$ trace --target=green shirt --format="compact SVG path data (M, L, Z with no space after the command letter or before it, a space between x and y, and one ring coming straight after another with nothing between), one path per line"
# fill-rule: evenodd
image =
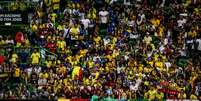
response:
M97 95L93 95L90 101L98 101L98 97L99 98Z

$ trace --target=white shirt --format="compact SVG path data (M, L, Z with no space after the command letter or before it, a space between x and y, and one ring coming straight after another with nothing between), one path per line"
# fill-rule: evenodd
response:
M4 43L9 44L14 44L14 41L12 40L6 40L6 42Z
M184 19L181 19L177 21L178 25L178 27L182 27L183 29L183 26L186 22L188 20Z
M160 6L160 7L164 7L165 3L166 0L162 0L162 2Z
M171 63L169 62L165 62L165 65L168 72L169 70L170 66L171 68Z
M107 17L109 13L107 12L109 11L100 11L99 14L100 18L100 22L103 23L107 23L108 21Z
M128 55L125 55L124 58L126 60L130 59L129 58Z
M119 66L117 66L117 73L119 74L121 70L121 67Z
M181 55L182 56L186 56L186 54L185 50L179 50L179 51Z
M198 44L198 50L200 50L201 52L201 39L197 39L196 41Z
M36 67L36 72L38 75L41 71L41 68L40 65L37 69Z
M27 68L27 72L29 77L30 77L32 70L32 68Z
M164 41L164 45L167 45L168 43L168 38L165 38Z
M106 44L110 43L110 39L103 39L104 43L104 45L108 45Z
M153 51L149 52L147 52L147 57L151 57L153 53Z
M38 81L38 85L46 85L47 81L46 79L39 79Z
M143 41L147 44L150 44L152 40L152 37L150 36L145 36Z
M89 25L90 21L89 19L82 19L81 21L84 26L85 29L87 29Z
M100 57L98 56L94 56L93 59L94 62L98 61L97 60L97 59L100 60Z
M137 35L135 35L131 33L130 32L130 37L131 39L135 39L139 37L139 35L135 34Z
M137 81L136 79L136 84L135 85L132 89L132 90L137 91L142 81L143 80L139 79Z
M115 2L117 2L117 0L111 0L109 4L111 5L112 4Z
M133 25L134 27L135 22L133 21L129 21L128 20L127 25L132 27Z
M81 20L85 18L85 13L81 12L79 14Z
M165 48L162 44L159 48L159 49L162 54Z
M140 15L140 19L137 20L137 24L139 25L143 22L142 21L146 19L144 14L138 14L139 17ZM139 22L139 20L140 20L140 21Z
M79 10L78 9L74 9L72 10L73 14L78 14L79 16Z

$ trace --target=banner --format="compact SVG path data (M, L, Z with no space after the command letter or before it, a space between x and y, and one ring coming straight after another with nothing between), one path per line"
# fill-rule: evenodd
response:
M23 11L24 12L20 11L1 11L0 14L0 25L10 25L23 24L27 24L28 22L28 13Z

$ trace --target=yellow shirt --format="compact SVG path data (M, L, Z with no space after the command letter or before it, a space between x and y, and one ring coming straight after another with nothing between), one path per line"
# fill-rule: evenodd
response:
M35 24L31 26L32 30L34 31L38 30L38 26Z
M112 50L114 49L115 45L116 44L110 44L110 45L109 49Z
M87 49L82 49L84 50L80 50L80 53L81 57L85 56L87 52Z
M154 100L156 95L156 90L151 90L147 91L149 92L149 98L147 99L151 100Z
M79 66L75 66L72 73L72 78L75 79L75 76L78 75L79 75L80 67Z
M15 54L12 54L11 62L16 63L17 61L18 55L14 53Z
M51 19L53 21L55 21L57 17L57 15L58 14L54 13L50 15L52 16Z
M186 94L184 93L183 95L179 93L178 96L179 99L186 99Z
M51 6L51 2L52 4L51 0L45 0L45 3L48 7Z
M112 60L113 57L111 55L107 55L107 59L108 57L109 61L113 61Z
M59 25L58 25L57 29L60 31L63 30L63 26Z
M59 48L63 51L64 50L66 46L66 42L62 40L63 41L58 41L57 44L58 48Z
M52 61L46 61L46 65L49 69L52 65Z
M37 13L40 19L41 17L42 19L43 13L42 11L37 11Z
M87 62L89 63L89 68L92 68L94 66L94 62L92 61Z
M60 98L58 98L58 101L70 101L70 99Z
M80 59L81 57L81 56L77 54L76 56L76 60L78 63Z
M66 73L66 71L67 71L65 66L64 66L60 68L60 70L62 73Z
M70 62L72 66L74 66L78 64L78 61L72 61Z
M94 38L95 43L98 44L100 42L101 38L98 36Z
M20 75L20 68L16 68L15 71L15 77L19 77Z
M25 39L25 45L28 46L30 45L29 39Z
M95 75L95 79L98 79L99 75L99 72L96 72Z
M92 8L92 12L91 10L87 15L88 18L95 19L97 18L96 13L96 9Z
M72 27L71 30L71 34L73 37L74 38L78 39L79 35L79 34L78 30L79 32L78 28Z
M142 72L143 70L143 66L139 66L139 72Z
M197 100L198 99L196 95L192 94L191 96L190 94L190 99L193 100Z
M158 61L156 62L155 63L155 67L159 67L161 70L163 67L163 63Z
M159 35L157 35L162 37L164 32L164 27L159 27Z
M144 68L144 73L149 73L149 69L148 68Z
M6 41L2 40L0 41L0 45L2 45L6 43L4 42Z
M186 4L185 2L184 6L189 6L187 5L191 4L192 0L186 0Z
M64 85L67 86L68 84L68 82L66 78L63 80Z
M162 100L164 97L164 93L160 92L162 93L158 93L157 92L156 97L158 100Z
M68 56L66 59L66 61L69 60L67 61L72 62L72 56Z
M11 6L10 4L12 10L17 10L18 6L19 5L15 2L11 2Z
M84 85L89 85L90 83L89 79L84 78L86 79L82 80L84 81Z
M115 58L119 55L119 52L115 50L114 49L112 57Z
M143 83L147 86L150 84L148 83L150 82L146 81Z
M39 63L40 55L37 51L36 53L32 53L31 57L32 59L32 64L38 64Z
M155 54L153 58L154 61L157 61L159 56L158 54Z
M158 19L152 19L151 22L155 27L158 27L160 24L160 20Z
M45 73L44 72L43 77L47 79L49 76L49 74L48 73Z
M60 3L60 0L52 0L53 5L53 9L56 10L57 10L61 7L59 7Z
M148 61L147 63L152 67L153 67L154 62L152 61Z
M194 29L192 32L191 30L188 34L189 37L193 38L197 36L197 33Z

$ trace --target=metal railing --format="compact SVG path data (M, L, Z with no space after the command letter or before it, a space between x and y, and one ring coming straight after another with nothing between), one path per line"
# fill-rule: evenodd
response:
M17 4L15 5L18 9L16 10L22 10L35 9L37 7L38 3L39 2L35 2L24 0L20 0L22 1L18 2L15 0L1 0L0 3L0 7L1 9L0 10L12 10L12 5L10 4ZM19 9L22 8L22 4L25 8L23 9Z
M12 52L7 50L11 50L18 55L19 60L19 64L31 64L31 62L29 58L26 62L21 62L20 58L19 57L21 53L25 53L28 54L27 57L28 58L30 57L33 51L33 50L37 49L40 54L41 55L42 55L41 52L42 50L45 51L45 55L44 53L45 58L49 58L51 57L58 58L58 55L54 53L49 51L49 50L42 47L30 47L32 46L26 47L20 47L12 46L8 46L4 45L6 46L0 46L0 49L1 55L8 56L13 54L9 53ZM44 59L40 59L39 65L42 65L44 61L41 61Z

